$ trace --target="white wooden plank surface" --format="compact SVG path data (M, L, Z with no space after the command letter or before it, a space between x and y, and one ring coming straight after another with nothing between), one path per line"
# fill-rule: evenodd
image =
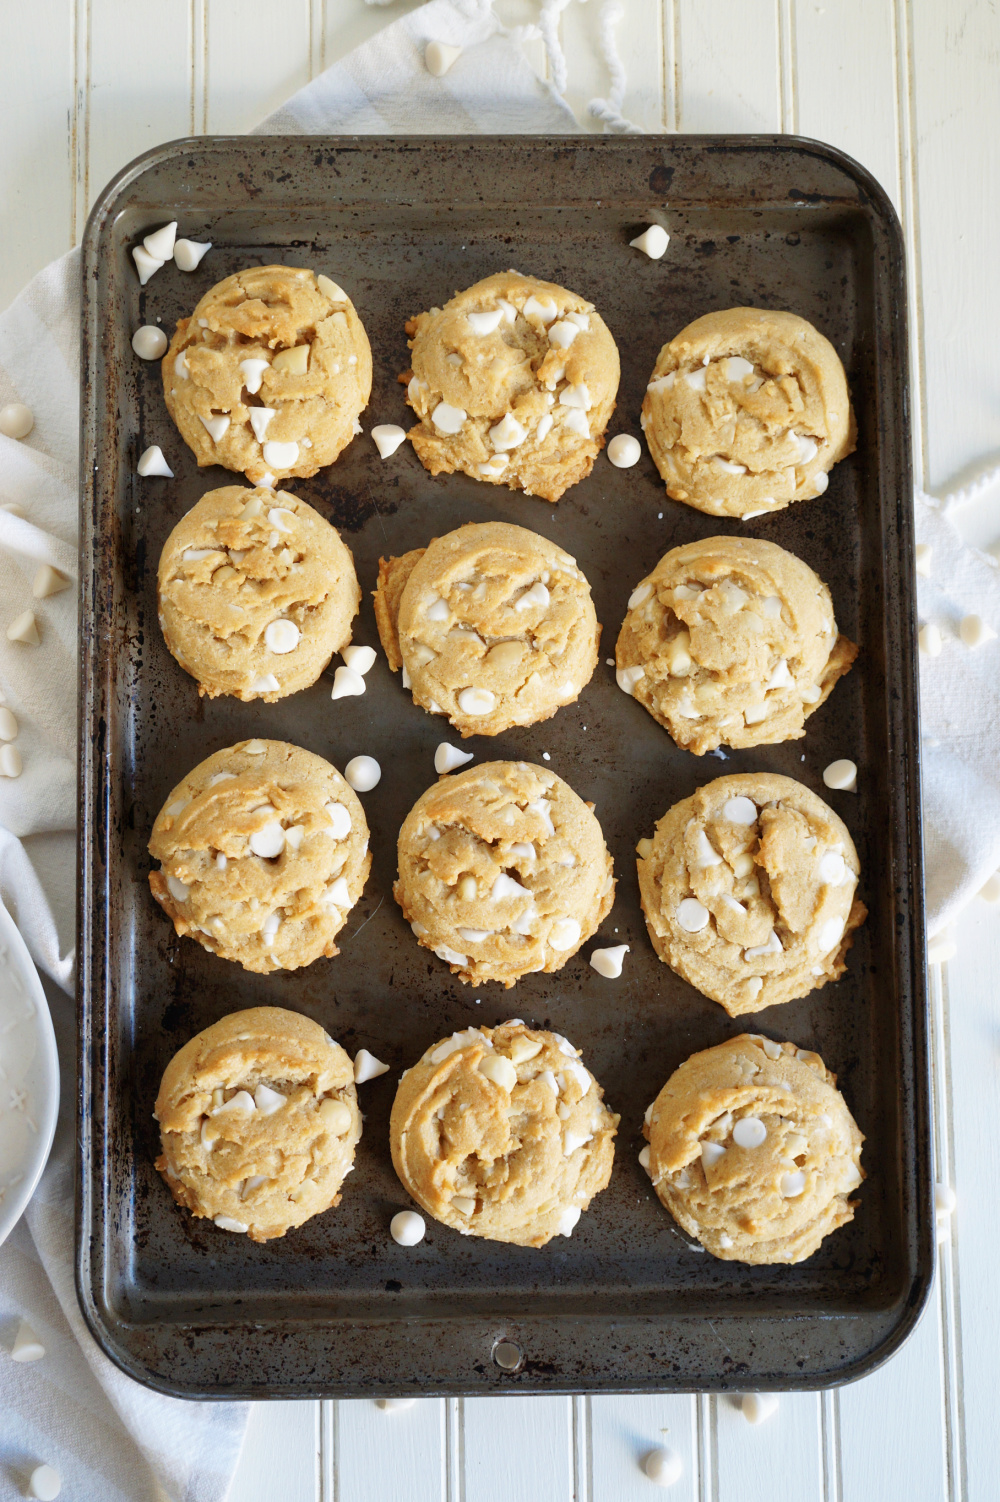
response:
M932 990L938 1173L956 1182L960 1205L925 1319L909 1344L879 1374L835 1393L783 1397L778 1416L762 1429L750 1428L729 1400L679 1397L422 1401L404 1413L385 1414L369 1403L258 1405L232 1493L234 1502L367 1502L397 1496L437 1502L627 1502L652 1494L638 1464L647 1449L664 1442L681 1453L686 1468L673 1494L684 1502L904 1502L975 1502L995 1496L993 1355L1000 1303L992 1253L1000 1233L998 1196L981 1192L1000 1178L995 1122L1000 1114L1000 913L979 904L958 924L959 954ZM910 249L915 421L919 475L931 488L1000 453L994 335L1000 320L1000 289L992 249L1000 240L1000 23L992 0L626 0L616 39L630 79L623 112L641 126L696 131L793 130L841 145L877 175L900 210ZM5 88L1 98L7 148L0 169L5 251L0 260L0 307L38 269L78 237L92 200L117 168L151 144L189 131L246 129L299 85L418 2L405 0L383 9L352 0L168 0L151 7L128 0L34 0L4 7ZM599 0L562 16L571 103L579 111L608 91L607 71L595 51ZM537 14L536 0L496 0L504 23L520 24ZM544 77L544 51L535 42L528 55Z

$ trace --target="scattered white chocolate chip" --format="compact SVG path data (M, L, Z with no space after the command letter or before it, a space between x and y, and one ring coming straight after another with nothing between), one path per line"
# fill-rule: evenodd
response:
M764 1123L755 1117L748 1116L742 1118L735 1123L732 1134L736 1145L745 1149L752 1149L761 1146L766 1139L767 1133Z
M400 426L393 424L380 424L372 427L370 435L375 444L381 458L385 459L394 454L406 438L405 430Z
M33 1329L26 1320L22 1319L19 1324L10 1354L13 1361L20 1363L32 1363L44 1357L47 1351Z
M636 438L629 434L619 434L612 438L607 448L607 454L610 461L616 468L628 468L636 464L641 456L641 446Z
M499 307L493 310L474 312L467 314L467 320L474 334L478 336L486 336L496 330L504 316L504 310Z
M248 1225L224 1214L219 1214L214 1219L214 1223L216 1227L228 1232L239 1233L246 1233L249 1229Z
M27 514L23 508L18 503L10 502L0 503L0 510L21 519L25 519Z
M669 1488L679 1480L683 1471L683 1463L678 1453L667 1447L658 1447L648 1452L642 1462L643 1471L649 1480L663 1488Z
M434 756L434 763L435 771L440 775L444 775L473 759L473 753L465 752L443 741L437 747Z
M269 623L265 629L264 635L266 647L272 654L283 655L294 651L297 647L301 637L300 629L295 622L282 618Z
M61 1491L61 1476L51 1465L43 1464L31 1470L28 1483L28 1497L35 1499L39 1502L55 1502Z
M21 440L30 435L34 425L34 420L32 410L22 403L15 402L4 405L0 410L0 431L3 435L16 440Z
M177 222L173 221L157 230L146 235L143 240L143 245L148 255L163 264L172 257L175 246L177 227Z
M70 587L72 581L65 575L48 564L43 564L36 573L32 587L33 598L44 599L63 591Z
M427 70L435 77L443 77L450 69L461 54L463 48L435 40L427 42L424 53L424 60Z
M196 270L202 259L212 247L212 242L198 242L185 238L177 239L173 248L173 259L178 268L183 272L189 273Z
M344 774L346 780L353 789L358 792L366 792L372 790L378 783L381 777L381 768L378 762L373 757L366 755L358 755L350 760L345 767Z
M354 1079L356 1084L365 1082L388 1072L389 1066L378 1059L366 1049L361 1048L355 1058L354 1063Z
M849 759L839 759L829 764L824 770L822 775L824 783L829 789L855 792L857 788L857 765Z
M133 350L141 359L149 361L161 358L164 354L168 346L167 336L162 329L154 325L144 325L137 329L132 338L131 342Z
M354 672L363 676L368 673L374 664L377 655L375 649L367 645L354 645L343 648L342 655L347 666Z
M515 1066L510 1059L499 1054L491 1053L481 1059L478 1066L479 1072L498 1086L509 1093L517 1082L517 1074Z
M442 401L435 408L431 415L433 423L440 433L453 436L461 431L467 416L465 410Z
M930 577L931 571L931 565L932 549L931 545L924 543L918 543L915 550L915 569L918 576L925 577Z
M458 696L458 706L463 714L471 716L481 716L490 714L495 707L496 697L492 691L483 688L467 687Z
M994 872L979 891L980 898L990 903L1000 902L1000 872ZM0 728L0 736L4 732Z
M696 898L684 898L678 906L676 913L677 920L681 928L688 933L696 933L705 928L709 921L710 913Z
M750 826L756 822L758 814L756 806L749 797L737 796L726 800L722 809L722 817L729 822L746 826Z
M589 957L590 964L599 974L606 978L619 978L622 972L624 956L631 949L627 943L616 946L594 950Z
M997 637L997 632L985 622L976 614L969 614L962 618L959 628L959 634L964 645L972 650Z
M264 461L271 469L289 469L297 462L299 451L299 445L297 441L287 442L272 441L264 442L262 446L262 453Z
M630 247L640 250L648 257L653 260L660 259L666 251L670 237L662 225L654 224L647 228L644 232L629 242Z
M173 473L166 461L161 449L158 445L151 445L144 450L137 463L137 473L143 477L173 477Z
M938 1219L949 1216L953 1213L957 1205L957 1198L954 1190L948 1185L944 1183L936 1183L934 1191L934 1200L935 1214Z
M227 431L231 423L231 417L227 414L217 414L207 418L201 415L200 419L215 444L219 443Z
M33 645L39 645L41 640L36 619L32 611L28 610L21 614L8 626L6 634L9 641Z
M132 249L132 254L139 278L140 285L145 286L149 280L164 264L163 260L150 255L144 246L137 246Z
M756 1425L762 1423L772 1416L778 1409L778 1397L772 1393L749 1393L743 1395L741 1401L741 1411L749 1423Z
M345 696L353 696L365 694L366 686L364 678L360 673L347 666L341 666L336 669L331 694L331 698L335 700Z
M394 1215L390 1222L390 1234L396 1243L405 1247L411 1247L419 1243L424 1238L426 1227L423 1217L413 1211L405 1210Z
M0 705L0 741L11 742L17 738L19 731L19 726L15 714L5 705Z
M929 938L927 944L927 963L932 964L944 963L954 958L957 953L957 947L954 942L945 932Z
M919 649L929 656L936 656L941 654L943 644L940 630L936 623L929 622L920 627L918 634L918 641Z
M415 1405L416 1399L410 1398L381 1398L375 1400L376 1407L385 1412L396 1411L404 1411Z

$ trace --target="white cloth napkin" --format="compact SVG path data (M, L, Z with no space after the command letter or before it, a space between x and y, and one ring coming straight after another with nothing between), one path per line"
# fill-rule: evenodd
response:
M0 405L21 401L34 411L35 429L23 443L0 436L0 506L18 505L25 517L0 510L0 692L18 720L23 775L0 779L0 891L41 971L60 986L46 984L59 1044L62 1084L60 1123L48 1167L21 1223L0 1250L0 1499L22 1497L31 1468L46 1461L61 1473L66 1496L116 1502L222 1502L229 1490L245 1429L248 1404L187 1402L159 1396L127 1378L102 1354L83 1324L74 1289L73 1168L76 1061L72 993L75 866L79 288L79 255L74 251L39 275L0 318ZM567 107L534 75L513 35L477 0L434 0L397 21L317 79L259 128L269 133L361 133L572 132L579 128ZM21 1317L27 1319L47 1349L36 1364L16 1365L8 1356ZM443 80L433 78L423 65L423 48L432 39L463 47L462 55ZM32 598L32 582L41 563L50 563L73 579L73 587L39 602ZM39 647L7 642L6 625L28 608L34 608L43 641Z

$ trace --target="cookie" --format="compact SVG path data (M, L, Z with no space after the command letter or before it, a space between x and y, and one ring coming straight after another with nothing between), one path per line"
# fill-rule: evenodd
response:
M709 514L749 519L825 493L831 468L855 449L856 427L843 366L832 344L810 323L793 313L736 308L707 314L691 323L660 350L643 402L641 421L649 448L670 497Z
M640 840L638 867L640 898L651 940L659 958L733 1017L804 996L843 974L854 931L866 918L866 908L855 895L859 877L858 856L845 824L815 793L792 779L778 775L749 773L718 778L671 808L658 823L653 838Z
M487 277L445 304L415 317L406 326L412 353L406 396L419 421L408 435L421 462L432 475L460 471L474 478L556 502L568 487L589 475L614 408L620 373L618 352L613 337L592 303L557 285L511 271Z
M419 942L447 963L463 982L501 981L509 988L525 973L558 971L591 935L613 906L614 894L613 864L593 809L552 771L522 762L497 761L443 777L420 797L401 827L398 845L399 874L393 893Z
M213 1221L221 1230L245 1233L256 1243L273 1239L340 1203L340 1187L351 1168L362 1127L350 1057L316 1022L297 1013L275 1007L260 1007L229 1014L192 1038L173 1056L163 1075L153 1114L160 1125L162 1155L154 1162L178 1205Z
M402 667L415 702L430 713L443 713L462 735L495 735L516 725L528 725L551 717L560 706L575 701L596 667L600 631L586 578L569 555L547 539L525 529L501 522L471 523L399 558L381 559L375 608L379 631L391 668Z
M217 752L198 765L172 790L154 824L148 850L162 868L149 872L150 890L181 936L189 935L207 949L252 971L292 970L338 953L335 939L360 896L370 869L369 832L360 800L336 768L313 753L282 741L249 740Z
M838 631L829 589L805 563L770 541L715 536L670 550L633 591L616 646L618 686L638 700L681 746L699 755L723 745L739 748L780 742L804 736L804 720L827 699L836 681L850 669L858 648Z
M333 462L361 429L357 419L369 400L372 376L371 352L366 332L350 298L329 276L286 266L253 267L220 281L201 298L190 318L180 320L161 367L167 409L200 466L216 464L244 474L256 485L312 475Z
M618 1117L605 1106L601 1087L580 1061L579 1051L560 1035L510 1022L494 1028L468 1028L431 1047L401 1079L390 1116L390 1144L395 1172L410 1195L430 1216L464 1235L541 1248L557 1235L569 1236L593 1197L607 1186L611 1174Z
M648 1169L656 1194L678 1224L717 1258L755 1264L793 1264L812 1256L826 1236L852 1219L858 1201L848 1198L865 1177L859 1163L863 1138L820 1055L755 1035L742 1035L689 1057L671 1076L646 1113L644 1132L650 1143Z
M348 644L361 597L351 554L333 527L307 503L285 492L229 486L208 492L178 523L163 546L158 569L159 620L167 647L182 668L198 681L200 694L272 702L312 685L335 654Z

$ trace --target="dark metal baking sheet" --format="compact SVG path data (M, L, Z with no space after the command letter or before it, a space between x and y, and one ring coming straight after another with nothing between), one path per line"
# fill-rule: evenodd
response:
M208 139L165 145L126 169L94 208L84 246L80 880L78 1286L87 1321L109 1356L143 1382L176 1394L208 1397L812 1387L853 1378L885 1358L915 1324L932 1272L904 276L900 229L885 195L863 169L830 148L791 137ZM371 600L379 554L399 553L470 519L511 519L560 542L585 568L604 630L601 664L579 701L545 724L467 743L479 758L543 759L596 807L620 879L618 900L600 938L632 945L621 981L601 980L580 955L554 976L530 975L513 990L465 987L414 941L392 898L396 835L407 809L430 782L443 723L418 710L379 657L364 697L330 702L330 679L273 706L205 700L166 652L155 618L156 563L167 532L205 490L234 480L222 469L198 470L164 410L157 365L135 359L128 340L139 323L160 319L168 333L211 283L252 262L314 266L347 286L372 338L376 378L364 424L408 420L396 374L407 366L404 319L510 264L580 291L599 306L623 352L619 405L608 432L636 431L643 390L660 345L697 314L738 303L795 310L832 338L848 370L859 426L858 453L835 468L825 497L740 526L668 501L649 458L622 472L605 459L555 507L457 476L429 478L407 445L384 464L366 436L317 477L291 485L344 533L366 594L355 640L377 643ZM841 983L736 1023L655 959L639 909L633 846L668 806L714 776L737 770L777 770L818 789L846 819L858 846L869 913ZM253 976L176 937L146 889L148 831L167 791L193 765L222 746L259 733L298 742L338 764L363 751L382 762L382 782L363 799L372 831L373 872L335 958L288 975ZM539 1251L462 1238L433 1222L418 1248L399 1249L388 1236L389 1216L407 1202L389 1163L387 1120L398 1074L432 1041L458 1027L514 1015L569 1035L622 1115L614 1175L572 1236ZM637 1160L643 1109L685 1056L750 1027L822 1052L867 1137L861 1209L799 1267L749 1267L712 1260L673 1229ZM805 741L700 759L682 750L618 689L608 665L631 587L671 545L725 531L770 538L807 560L831 586L840 627L862 645L858 664L809 723ZM262 1247L177 1211L152 1166L158 1143L151 1108L165 1062L193 1033L231 1010L266 1002L307 1012L353 1052L364 1044L392 1067L361 1090L366 1130L340 1208ZM214 245L194 275L169 266L140 289L128 253L144 232L176 216L183 233ZM666 258L653 263L626 247L631 235L665 210L672 238ZM826 792L821 768L844 755L860 765L858 794ZM157 441L171 460L174 481L137 479L138 452ZM522 1369L506 1374L490 1357L500 1336L524 1349Z

